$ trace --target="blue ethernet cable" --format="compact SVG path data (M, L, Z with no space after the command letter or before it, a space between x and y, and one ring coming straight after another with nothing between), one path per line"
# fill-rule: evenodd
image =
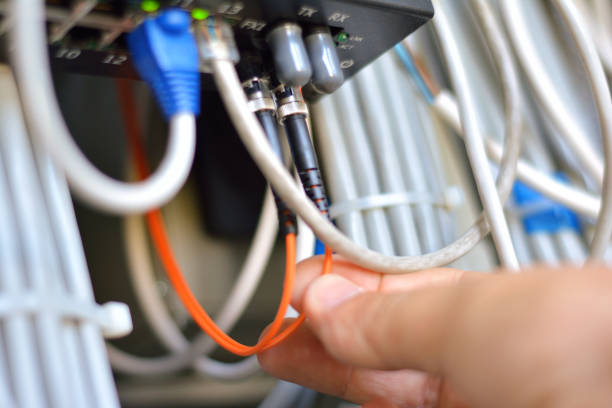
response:
M404 47L400 42L394 46L394 50L396 54L400 59L404 66L408 71L414 80L417 86L423 95L428 104L433 104L434 100L434 96L429 88L418 70L414 61L411 55Z
M44 1L13 1L11 19L14 23L12 33L13 46L10 51L28 124L32 134L44 147L69 182L71 190L83 201L95 208L112 214L127 214L142 213L162 206L172 199L184 184L189 174L195 153L195 115L199 110L200 87L198 54L193 37L190 33L190 19L181 11L167 10L141 24L128 38L138 71L153 87L169 119L169 134L166 152L155 172L147 179L137 182L120 181L106 175L90 162L77 145L64 122L54 91L47 52L47 31L44 22Z
M191 30L191 16L185 11L174 7L163 11L154 17L149 18L128 35L127 40L135 67L142 79L148 83L153 90L167 120L178 113L188 113L199 114L200 108L200 88L199 55L195 38Z

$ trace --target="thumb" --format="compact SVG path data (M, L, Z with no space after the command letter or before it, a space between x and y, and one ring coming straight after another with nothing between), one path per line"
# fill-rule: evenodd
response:
M375 400L377 401L372 401L365 404L360 407L362 408L398 408L398 406L388 401L384 400Z
M451 325L459 314L458 286L449 286L428 288L406 292L385 293L367 292L352 282L338 275L326 275L315 280L306 292L304 299L304 311L313 329L329 353L345 363L361 367L387 370L409 368L435 373L440 373L441 360L447 346Z

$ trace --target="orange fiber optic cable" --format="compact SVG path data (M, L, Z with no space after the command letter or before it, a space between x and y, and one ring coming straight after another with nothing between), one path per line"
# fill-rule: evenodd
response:
M163 221L161 211L157 209L147 213L146 218L150 236L170 281L182 302L196 323L216 342L225 349L235 354L242 356L252 355L278 344L291 335L304 321L306 317L302 315L279 333L286 312L289 306L292 292L296 266L296 239L295 234L286 234L286 269L282 295L278 310L273 321L265 335L253 346L249 346L239 343L221 330L198 302L185 279L172 250ZM141 130L138 121L138 114L130 83L123 80L117 80L117 88L131 153L136 166L139 179L144 179L149 175L148 165L142 142L140 138ZM324 264L322 274L330 273L332 264L332 251L326 248Z

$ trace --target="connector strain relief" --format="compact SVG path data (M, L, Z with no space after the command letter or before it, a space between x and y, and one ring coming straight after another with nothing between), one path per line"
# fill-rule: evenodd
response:
M196 115L200 114L200 73L188 71L175 71L171 72L166 72L162 74L162 79L152 84L153 89L164 114L167 119L179 113L192 113Z
M298 173L305 191L307 195L323 215L329 218L329 206L326 193L324 188L320 171L318 168L310 168L312 169L307 169Z
M277 208L278 214L278 218L280 230L283 235L293 234L297 234L297 217L293 212L279 196L274 192L274 197Z

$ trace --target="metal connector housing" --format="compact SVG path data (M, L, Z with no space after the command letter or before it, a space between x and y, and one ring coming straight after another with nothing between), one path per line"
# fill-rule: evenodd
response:
M236 64L240 61L240 55L233 34L232 28L219 17L210 17L203 21L199 21L194 24L194 29L200 55L201 65L201 71L207 73L212 73L211 61L222 60L230 61Z

